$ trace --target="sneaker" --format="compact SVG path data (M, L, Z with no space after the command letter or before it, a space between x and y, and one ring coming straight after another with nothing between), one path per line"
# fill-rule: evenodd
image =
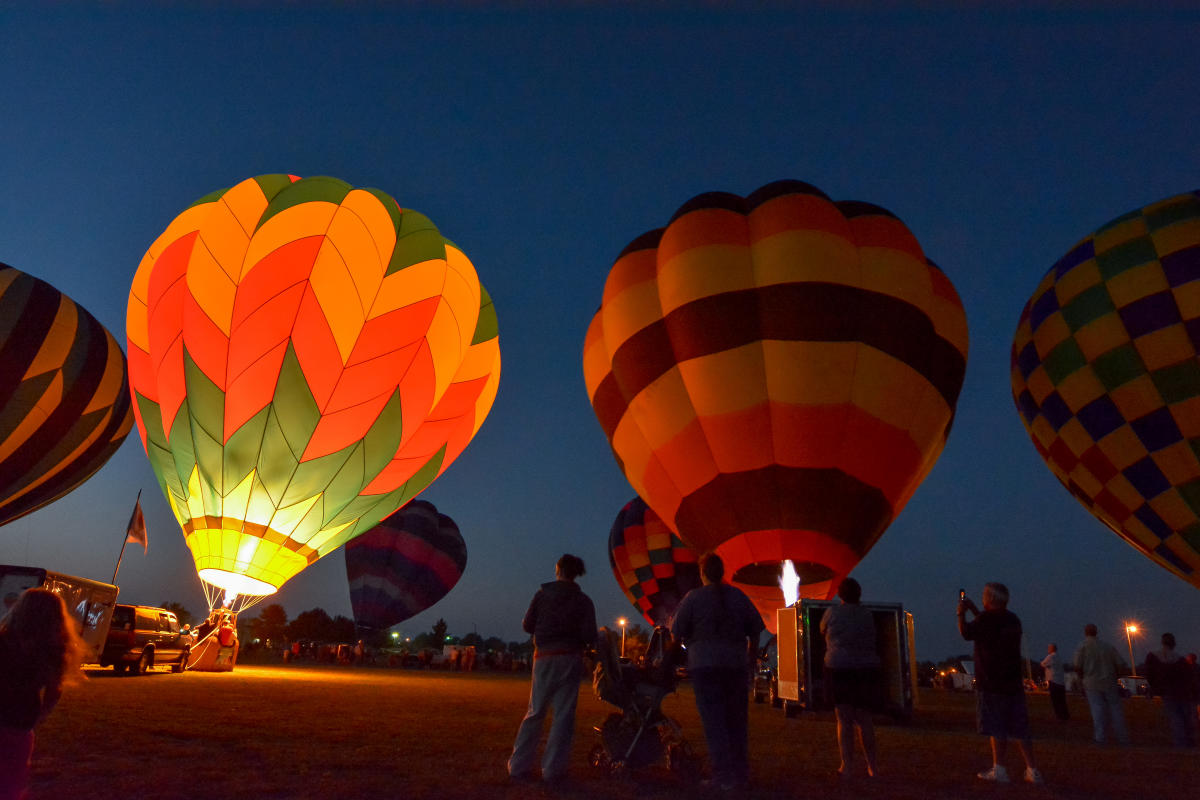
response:
M1010 779L1006 767L999 765L994 765L991 769L978 773L979 778L986 781L992 781L998 783L1008 783Z
M1025 769L1024 778L1025 782L1037 785L1043 785L1044 781L1043 777L1039 770L1035 768L1029 767Z

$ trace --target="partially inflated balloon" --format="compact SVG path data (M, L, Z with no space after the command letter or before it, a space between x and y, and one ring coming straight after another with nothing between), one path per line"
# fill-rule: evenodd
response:
M965 370L968 331L962 304L946 275L926 259L916 239L896 217L875 205L833 201L808 184L787 181L767 185L746 198L720 193L697 196L678 210L667 227L636 238L614 263L584 345L584 374L593 408L633 489L694 548L722 555L729 575L764 609L783 605L777 582L783 559L794 561L808 592L828 595L877 540L933 466L946 441Z
M9 266L0 263L0 525L26 515L67 494L94 474L120 446L134 423L129 400L125 358L114 338L91 314L49 284Z
M467 559L466 545L455 523L426 501L414 500L371 530L348 543L345 549L346 567L354 619L359 626L381 630L395 625L433 606L455 586L465 570Z
M267 594L316 559L376 525L439 476L474 436L494 401L500 368L496 315L470 261L423 215L403 208L378 189L356 189L337 179L266 175L203 198L177 217L147 251L132 282L127 319L131 383L139 429L162 489L180 523L202 579L227 591Z
M635 498L623 507L612 526L609 539L609 559L614 575L626 596L651 625L667 625L680 601L690 591L702 585L697 564L698 554L679 539L641 498Z
M1012 391L1018 410L1035 447L1055 476L1097 517L1132 546L1192 585L1200 587L1200 298L1200 192L1192 192L1159 202L1115 219L1081 241L1046 273L1021 315L1012 349Z

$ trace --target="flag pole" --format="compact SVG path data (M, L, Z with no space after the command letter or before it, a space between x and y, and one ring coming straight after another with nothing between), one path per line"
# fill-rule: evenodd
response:
M129 539L129 531L127 526L121 550L115 567L113 576L110 582L115 585L117 575L123 556L124 551ZM143 490L139 489L137 497L135 500L135 508L133 513L136 514L138 505L142 491Z

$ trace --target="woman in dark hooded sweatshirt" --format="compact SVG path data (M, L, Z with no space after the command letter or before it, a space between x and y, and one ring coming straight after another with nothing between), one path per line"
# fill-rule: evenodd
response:
M531 691L528 710L520 726L508 764L509 776L522 780L531 776L545 715L552 710L553 719L542 761L542 780L555 783L565 777L573 735L575 713L583 667L583 652L596 644L597 629L593 604L574 581L586 572L582 559L565 553L556 563L556 580L542 585L535 595L523 620L523 630L533 635L535 647Z

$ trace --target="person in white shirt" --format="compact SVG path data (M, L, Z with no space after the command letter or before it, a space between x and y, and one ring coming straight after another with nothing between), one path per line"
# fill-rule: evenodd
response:
M1057 719L1066 722L1069 718L1069 712L1066 702L1066 686L1065 669L1058 653L1056 644L1052 643L1048 645L1048 654L1041 662L1042 667L1046 670L1046 674L1052 706Z

